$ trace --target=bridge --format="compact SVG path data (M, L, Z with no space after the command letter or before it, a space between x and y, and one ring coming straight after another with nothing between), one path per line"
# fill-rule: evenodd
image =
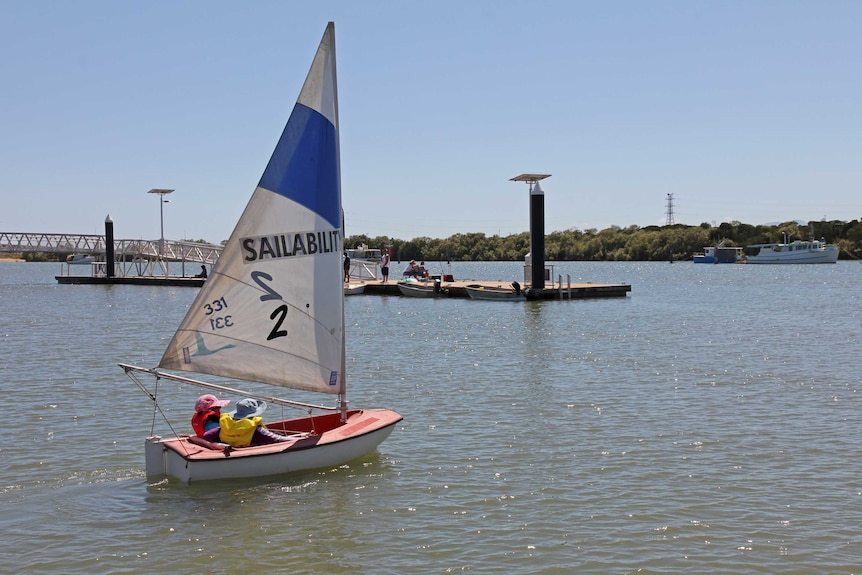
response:
M114 239L114 255L116 264L122 268L118 271L121 276L128 275L133 269L127 264L133 264L138 275L153 275L157 266L161 267L162 273L167 274L166 264L170 262L213 264L218 260L223 247L218 245L172 240ZM106 255L106 239L104 235L61 234L41 233L16 233L0 232L0 253L41 253L90 255L101 261L103 269Z

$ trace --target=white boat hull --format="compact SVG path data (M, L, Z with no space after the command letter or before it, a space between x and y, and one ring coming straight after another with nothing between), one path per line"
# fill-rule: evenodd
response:
M498 301L526 301L525 294L516 292L512 289L504 288L498 288L479 286L466 286L465 289L471 299Z
M761 244L747 247L746 249L759 248L756 254L747 256L746 263L753 264L833 264L837 262L840 250L835 246L816 241L810 242L794 242L786 244Z
M402 295L407 297L428 298L440 297L447 295L446 291L442 288L436 288L434 284L430 285L406 283L398 283L397 285L399 290Z
M95 256L89 255L79 254L75 254L67 257L66 263L72 265L88 265L95 262L96 260Z
M390 435L401 416L394 411L381 409L351 411L348 420L345 424L317 435L304 434L291 442L227 450L213 449L192 442L187 435L163 439L157 436L147 438L145 442L146 473L150 481L168 478L187 483L211 480L264 477L340 465L372 452ZM298 419L266 425L271 429L276 429L282 424L303 421Z
M366 284L346 284L344 287L344 296L351 295L359 295L363 294L365 290Z

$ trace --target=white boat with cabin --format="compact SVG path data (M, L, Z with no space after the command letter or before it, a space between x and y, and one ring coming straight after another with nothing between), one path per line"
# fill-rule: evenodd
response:
M798 241L787 243L778 243L756 244L750 245L745 247L746 263L751 264L815 264L836 263L840 252L838 246L826 243L822 240Z
M379 263L382 257L382 250L378 249L368 248L366 244L362 244L356 248L348 248L346 251L351 260Z
M155 375L156 388L162 379L258 398L281 405L298 407L306 416L265 424L268 429L286 436L287 442L237 448L185 434L168 437L152 435L145 440L146 475L153 479L172 478L186 483L217 479L257 477L341 465L371 452L388 437L403 416L389 409L347 409L343 274L343 236L334 25L329 22L295 106L262 177L219 258L155 368L119 364L154 402L154 408L168 418L139 374ZM260 395L171 373L175 371L198 373L336 396L336 406L324 406Z

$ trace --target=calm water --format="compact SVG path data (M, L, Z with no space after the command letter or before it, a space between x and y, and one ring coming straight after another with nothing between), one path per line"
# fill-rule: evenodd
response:
M115 365L120 361L154 366L196 290L129 286L57 286L58 264L0 263L0 380L4 392L5 440L0 448L0 573L243 573L248 572L410 574L476 573L599 574L649 573L862 574L862 404L860 358L862 264L851 262L820 266L755 266L573 262L555 268L575 281L632 284L632 292L624 299L518 303L361 296L347 298L352 405L393 407L406 417L377 453L341 468L265 480L192 485L148 485L143 474L143 439L154 423L151 401ZM524 277L520 264L453 264L455 278L515 280ZM159 399L184 432L197 391L166 384ZM156 418L156 432L169 433L164 420Z

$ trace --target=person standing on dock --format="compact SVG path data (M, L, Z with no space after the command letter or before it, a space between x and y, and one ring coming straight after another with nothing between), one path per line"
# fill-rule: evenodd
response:
M386 283L388 281L389 271L389 265L390 261L389 250L385 247L382 254L381 261L382 283Z
M344 282L349 283L350 279L350 268L351 262L350 258L345 251L343 266L344 272Z

